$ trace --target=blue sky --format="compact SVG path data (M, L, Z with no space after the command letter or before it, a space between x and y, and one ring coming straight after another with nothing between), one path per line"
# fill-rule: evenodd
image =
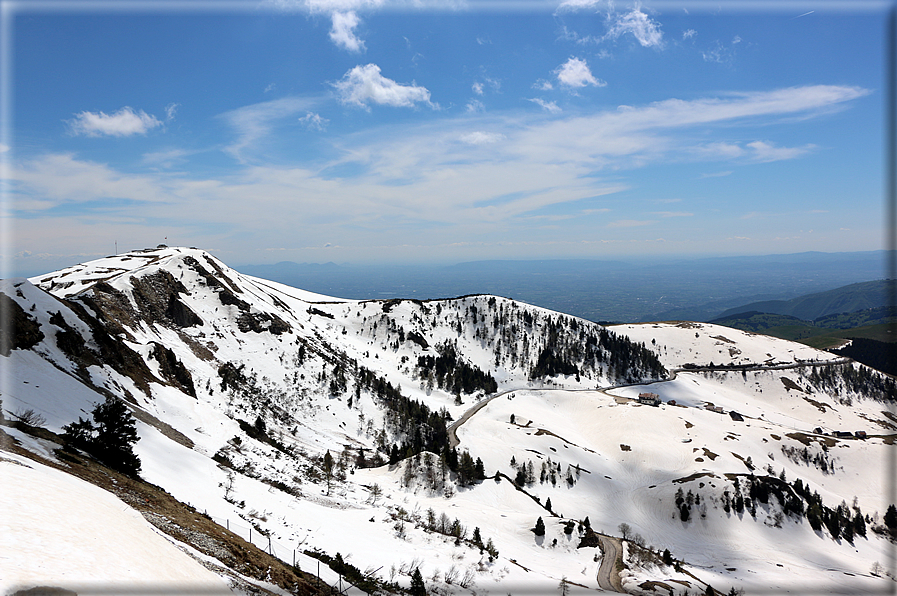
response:
M121 250L164 244L206 247L231 264L276 262L441 263L488 258L615 258L628 255L714 255L873 250L883 247L883 76L885 2L615 2L584 0L515 2L352 0L278 0L257 2L89 3L5 2L5 122L0 153L4 161L4 255L10 273L38 273Z

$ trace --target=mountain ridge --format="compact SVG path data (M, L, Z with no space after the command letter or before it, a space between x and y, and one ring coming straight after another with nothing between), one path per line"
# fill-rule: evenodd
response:
M11 412L32 407L55 432L108 395L125 400L137 420L144 477L217 519L253 524L273 545L300 544L376 572L383 580L409 587L413 569L422 569L429 590L504 593L513 588L555 592L562 577L597 589L600 553L583 542L589 526L625 538L623 587L637 593L652 580L702 593L707 586L760 588L803 583L837 591L853 585L879 586L868 565L886 543L884 484L873 472L897 428L883 412L892 390L886 378L833 355L793 343L702 323L658 323L609 327L499 297L479 295L443 300L343 300L240 274L202 250L162 247L107 258L26 280L4 280L0 292L27 332L23 342L11 341L4 326L4 408ZM488 397L494 398L457 429L458 449L448 447L447 425ZM831 524L815 530L813 518L788 509L799 501ZM849 577L813 563L836 556ZM640 392L660 395L660 406L638 405ZM854 516L868 518L868 535L854 535ZM759 501L759 490L779 485L781 497ZM746 538L738 549L728 536L734 527ZM813 489L804 497L795 492L792 478ZM541 517L547 532L542 538L529 531ZM856 509L839 510L838 501L856 497ZM733 509L736 496L751 500L755 507ZM677 565L661 563L662 548L672 551ZM769 561L770 547L790 572ZM864 431L865 440L834 433Z

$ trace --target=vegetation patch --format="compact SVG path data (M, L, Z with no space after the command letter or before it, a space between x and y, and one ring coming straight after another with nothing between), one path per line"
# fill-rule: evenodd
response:
M693 474L686 477L681 478L672 480L673 483L683 483L693 481L703 477L710 477L714 478L718 477L712 472L699 472Z

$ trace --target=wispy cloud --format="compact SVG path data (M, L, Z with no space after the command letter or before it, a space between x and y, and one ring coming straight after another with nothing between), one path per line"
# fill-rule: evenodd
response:
M305 115L297 120L311 130L324 131L329 120L320 116L319 114L313 112L309 112Z
M641 7L637 6L628 13L609 16L610 25L607 34L609 38L616 39L628 33L633 35L643 47L663 48L663 35L660 24L641 11Z
M640 227L650 225L656 223L656 221L650 220L637 220L627 219L625 220L618 220L607 224L607 228L621 228Z
M680 212L663 211L659 212L653 212L652 214L663 218L686 217L690 217L694 216L694 213L688 212Z
M683 30L682 38L683 40L690 39L696 36L697 35L697 31L693 29L688 29L684 31Z
M337 91L342 103L355 105L369 109L370 103L395 107L412 107L419 102L435 107L430 101L430 93L426 88L414 85L402 85L392 80L382 76L380 67L375 64L368 64L363 66L356 66L349 71L337 82L333 84Z
M476 99L472 99L466 104L465 108L466 112L471 113L480 113L485 112L485 106L482 101Z
M307 110L315 104L317 100L305 98L288 97L247 106L219 115L229 123L236 133L236 140L225 148L225 151L240 161L244 159L244 151L271 132L276 122L289 118Z
M770 143L762 141L754 141L746 145L753 150L752 159L762 162L768 162L792 159L802 156L816 148L814 144L809 144L802 147L777 147Z
M166 171L165 175L133 174L64 154L45 155L16 165L11 175L18 194L16 210L27 215L16 221L23 248L28 238L46 238L48 228L71 234L97 233L97 222L130 216L136 203L148 224L128 223L151 240L159 225L175 227L199 220L210 228L244 230L258 246L269 246L272 238L294 236L297 220L307 226L307 245L346 244L377 245L384 232L427 246L494 236L499 231L516 234L514 223L533 216L557 217L572 213L605 213L610 203L601 198L630 189L626 171L655 164L730 160L747 165L790 148L778 146L773 138L748 144L722 141L720 146L741 149L728 157L693 150L695 131L701 131L702 148L712 145L703 134L731 138L739 123L759 124L797 115L810 117L870 93L858 87L811 86L686 100L673 99L619 110L603 110L562 118L529 112L477 114L404 123L333 136L333 151L312 161L275 166L249 162L258 147L284 144L267 142L281 127L296 130L300 119L312 124L320 98L288 98L247 106L220 116L232 127L234 140L227 149L243 162L226 174L213 177ZM618 213L601 219L602 241L626 242L677 217L690 217L684 209L657 205L653 214ZM56 207L74 202L85 205L76 218L57 216ZM149 161L180 158L179 153L146 156ZM572 235L564 240L581 241L582 237ZM737 233L752 235L749 227Z
M472 145L478 145L493 144L505 139L505 135L498 133L489 133L481 131L476 131L461 136L460 140L465 143Z
M607 83L595 78L591 72L585 60L580 59L575 57L571 57L554 71L560 84L571 89L580 88L590 85L600 87L606 86Z
M699 177L700 179L720 177L730 176L734 171L729 170L725 171L711 173L702 173Z
M534 103L540 106L544 110L551 113L559 113L563 110L553 101L547 101L540 98L525 98L529 101Z
M127 106L111 114L107 114L103 112L82 112L75 114L75 118L68 121L70 132L75 135L82 135L94 137L103 136L115 136L120 137L145 134L151 129L162 126L163 122L141 110L135 110Z

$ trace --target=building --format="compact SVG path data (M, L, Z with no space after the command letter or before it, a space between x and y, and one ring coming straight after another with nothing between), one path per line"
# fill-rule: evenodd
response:
M661 402L659 395L654 393L640 393L638 396L638 400L640 404L654 406L658 406Z

